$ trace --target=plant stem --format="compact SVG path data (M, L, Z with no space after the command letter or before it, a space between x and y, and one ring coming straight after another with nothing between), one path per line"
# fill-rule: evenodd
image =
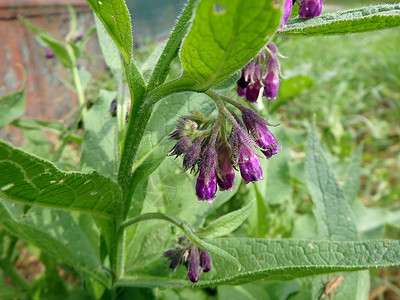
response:
M0 258L0 268L2 268L7 276L11 278L14 283L20 286L23 290L28 291L29 291L30 288L28 282L16 271L14 267L10 261L6 259Z
M234 126L239 126L236 120L233 116L228 110L225 106L220 97L222 96L212 90L210 90L205 93L210 97L210 98L214 100L220 113L226 116L232 124Z

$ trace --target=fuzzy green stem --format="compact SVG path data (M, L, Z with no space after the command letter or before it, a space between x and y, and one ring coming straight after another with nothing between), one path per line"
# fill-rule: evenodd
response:
M228 110L225 106L220 97L221 97L221 95L212 90L210 90L205 93L212 99L213 99L220 113L226 116L232 124L234 126L239 126L237 122L233 116Z

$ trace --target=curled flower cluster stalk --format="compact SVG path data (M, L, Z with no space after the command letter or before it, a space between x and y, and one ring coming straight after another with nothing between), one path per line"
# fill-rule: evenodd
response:
M173 249L168 250L164 252L163 256L170 260L169 268L175 271L180 265L184 265L188 271L188 277L193 283L198 282L201 272L208 272L212 269L212 264L211 257L209 252L191 243L190 241L183 237L179 239L179 245Z
M231 191L235 183L235 169L239 169L245 184L263 179L263 173L260 163L258 149L267 158L277 154L280 148L275 137L267 126L272 126L256 113L231 99L225 98L241 110L241 119L233 112L229 111L221 100L216 100L219 111L219 117L213 121L207 120L199 112L194 112L190 115L181 117L177 123L177 129L170 135L170 139L178 140L171 150L170 155L183 156L183 172L190 169L198 176L196 184L196 193L198 200L212 202L218 187L220 191ZM230 121L230 135L226 137L226 120Z
M261 89L263 89L262 95L269 99L275 99L277 95L279 87L279 77L281 76L280 67L278 59L278 56L284 58L280 53L273 42L269 42L259 53L254 59L253 59L243 68L241 76L237 83L237 92L240 97L245 97L248 102L252 103L256 102L259 96Z

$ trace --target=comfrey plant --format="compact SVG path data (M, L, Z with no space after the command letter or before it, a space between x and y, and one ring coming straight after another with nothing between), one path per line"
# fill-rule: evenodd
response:
M58 131L62 137L55 156L46 160L0 141L0 217L1 233L0 266L13 281L16 293L35 298L51 298L55 295L121 299L139 297L168 298L172 295L157 288L208 287L226 286L216 289L222 296L227 285L237 285L263 279L274 281L261 284L277 284L277 280L296 280L279 283L279 289L317 298L327 278L309 278L314 275L343 272L338 289L346 292L349 299L357 298L354 293L365 294L365 290L353 290L354 282L369 282L368 269L400 265L400 242L390 240L361 240L352 209L326 160L314 129L310 134L306 153L305 174L312 200L315 205L307 239L272 239L268 232L272 219L267 200L278 196L289 186L288 171L276 167L288 160L287 144L279 136L280 127L267 121L264 110L257 110L253 103L279 101L280 68L278 47L281 36L332 35L395 27L400 24L398 4L353 9L320 16L323 1L315 1L239 0L188 0L160 55L153 55L139 68L135 60L130 16L124 0L87 0L94 12L97 32L106 63L118 83L117 91L101 91L91 107L87 106L82 73L77 63L84 37L61 41L22 20L51 50L71 73L80 104L71 127L58 123L16 120L24 109L24 89L3 98L0 104L14 109L0 115L1 126L11 122L21 127ZM19 275L13 264L15 260L14 250L18 238L36 246L47 269L32 285ZM67 145L72 143L81 153L79 166L65 163ZM58 264L78 277L85 290L61 279ZM282 176L279 188L259 184L263 178L272 183L276 176ZM197 178L182 173L168 154L182 161L182 170L192 172ZM299 15L289 19L293 5L299 5ZM81 120L85 131L77 131L77 125Z

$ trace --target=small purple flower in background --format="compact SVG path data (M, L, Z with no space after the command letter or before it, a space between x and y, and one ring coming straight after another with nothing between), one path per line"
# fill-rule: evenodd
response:
M51 59L55 57L55 55L51 48L46 47L44 50L44 57L47 59Z
M322 9L323 0L298 0L299 8L299 17L302 18L311 18L316 17L321 15Z
M292 11L293 4L293 0L285 0L284 6L283 9L283 13L281 23L281 28L284 27L290 16Z
M262 95L270 99L275 99L277 95L279 87L280 65L277 56L283 57L279 52L275 44L270 42L258 55L243 68L241 77L237 82L237 92L240 97L245 97L248 102L253 103L257 101L261 90L263 87L263 91Z
M164 252L163 256L170 260L169 268L173 271L181 265L183 265L187 268L188 272L187 274L189 279L194 283L198 282L201 272L208 272L211 270L212 266L211 256L210 256L209 252L197 246L184 237L179 239L179 246L173 249L168 250Z

